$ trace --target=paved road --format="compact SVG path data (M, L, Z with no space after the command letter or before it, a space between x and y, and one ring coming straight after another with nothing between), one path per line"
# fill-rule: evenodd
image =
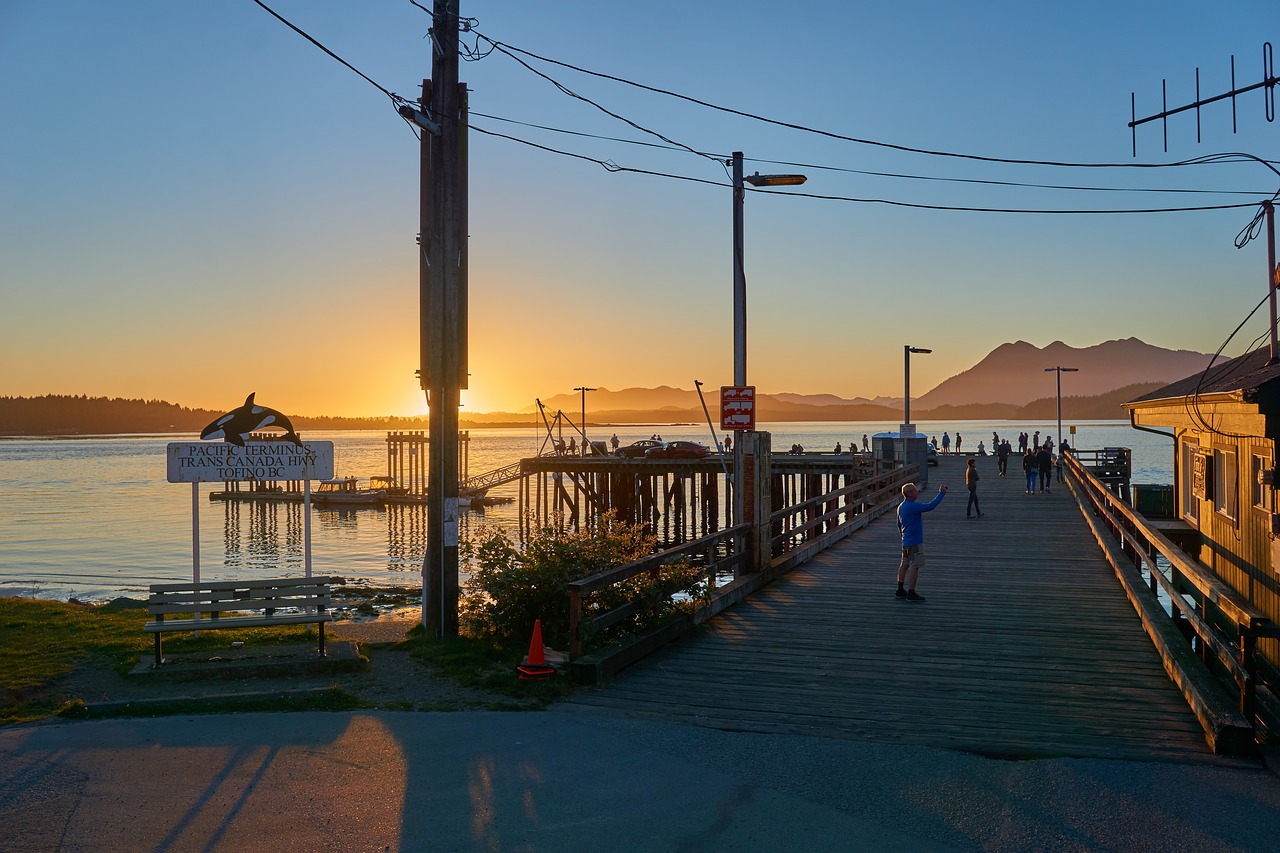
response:
M1014 850L1272 850L1280 831L1280 779L1264 770L1167 763L1071 759L1012 762L931 748L724 731L562 709L531 713L317 713L224 715L49 724L0 730L0 850L247 850L618 851Z

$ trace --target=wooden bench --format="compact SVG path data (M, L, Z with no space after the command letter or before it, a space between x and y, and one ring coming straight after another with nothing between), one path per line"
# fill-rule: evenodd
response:
M147 610L154 620L145 624L144 631L154 634L155 667L163 666L162 634L168 632L214 630L232 628L268 627L313 623L319 625L319 653L325 655L324 624L333 618L326 612L331 605L330 588L332 577L203 582L151 584ZM199 614L208 614L210 619L198 618Z

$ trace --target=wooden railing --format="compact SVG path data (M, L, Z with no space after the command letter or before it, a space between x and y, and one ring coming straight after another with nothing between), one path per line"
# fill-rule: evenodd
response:
M1280 636L1276 626L1243 596L1178 547L1096 477L1071 454L1065 454L1063 463L1073 478L1068 481L1082 503L1092 509L1097 518L1086 516L1102 544L1098 523L1106 527L1132 573L1116 570L1158 647L1162 641L1152 632L1179 623L1198 638L1203 657L1216 661L1238 688L1240 712L1251 722L1256 714L1256 688L1257 684L1256 645L1259 638ZM1157 597L1162 590L1171 604L1171 612L1166 614ZM1147 624L1157 610L1168 625ZM1157 553L1169 563L1168 575L1156 564ZM1231 630L1222 631L1213 623L1226 620ZM1186 695L1189 686L1170 672ZM1170 654L1163 652L1168 670L1172 664ZM1188 631L1174 632L1180 638ZM1141 581L1145 569L1146 582Z
M753 528L750 524L739 525L568 584L570 641L570 660L582 658L584 640L620 623L653 606L652 601L634 601L584 619L584 596L647 573L655 577L664 565L694 557L702 581L711 585L709 601L698 606L694 615L681 624L660 628L657 634L645 637L611 660L609 664L574 676L590 683L642 657L677 636L686 626L700 624L810 557L896 507L902 485L919 477L918 465L909 465L872 472L868 478L773 513L765 522L777 533L770 538L771 555L751 555L749 545Z
M718 577L731 573L736 578L746 568L748 556L746 543L750 525L739 525L660 552L640 560L614 568L568 584L571 659L581 656L584 636L594 635L639 613L649 602L633 601L585 620L583 616L583 597L591 593L644 574L655 575L667 564L698 557L698 577L714 587Z
M776 511L770 516L772 556L775 560L788 554L793 562L801 562L896 506L903 485L919 478L919 465L912 464L877 471L865 479L825 494Z

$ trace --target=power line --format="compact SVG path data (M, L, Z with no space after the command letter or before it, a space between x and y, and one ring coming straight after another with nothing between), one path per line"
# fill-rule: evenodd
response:
M1262 194L1258 191L1221 190L1185 188L1158 188L1110 187L1046 184L988 179L957 178L889 172L762 158L746 158L748 162L878 177L885 177L912 180L1076 191L1139 193L1179 193L1225 195L1244 195L1256 197ZM685 148L657 143L565 129L472 111L471 115L511 124L566 135L685 153ZM709 152L698 152L704 156L725 159L728 155Z
M914 147L846 135L791 122L787 122L724 106L679 93L549 58L488 37L474 29L477 37L489 43L492 47L540 76L552 80L513 54L519 53L534 59L584 74L634 87L652 93L664 95L718 111L761 122L839 140L909 153L995 163L1076 168L1164 168L1192 165L1194 160L1171 163L1088 163L998 157L951 152Z
M1248 203L1162 208L1122 209L1056 209L1000 208L927 204L877 198L864 198L770 189L767 196L787 196L853 203L874 204L929 210L986 213L1053 215L1076 215L1149 214L1252 208L1256 203ZM597 164L611 172L627 172L728 188L731 184L659 171L622 166L611 160L605 160L574 152L565 151L517 137L492 131L470 124L470 128L483 134L509 140L544 151Z

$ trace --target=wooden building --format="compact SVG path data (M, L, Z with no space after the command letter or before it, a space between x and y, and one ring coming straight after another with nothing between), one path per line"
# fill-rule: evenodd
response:
M1280 438L1280 363L1271 364L1269 350L1266 346L1151 392L1125 404L1135 428L1165 428L1173 431L1176 514L1186 526L1176 539L1179 545L1273 624L1280 624L1280 539L1280 518L1276 497L1277 442ZM1257 648L1260 681L1275 695L1280 687L1280 644L1274 639L1261 639ZM1221 615L1208 595L1203 614L1214 623Z

